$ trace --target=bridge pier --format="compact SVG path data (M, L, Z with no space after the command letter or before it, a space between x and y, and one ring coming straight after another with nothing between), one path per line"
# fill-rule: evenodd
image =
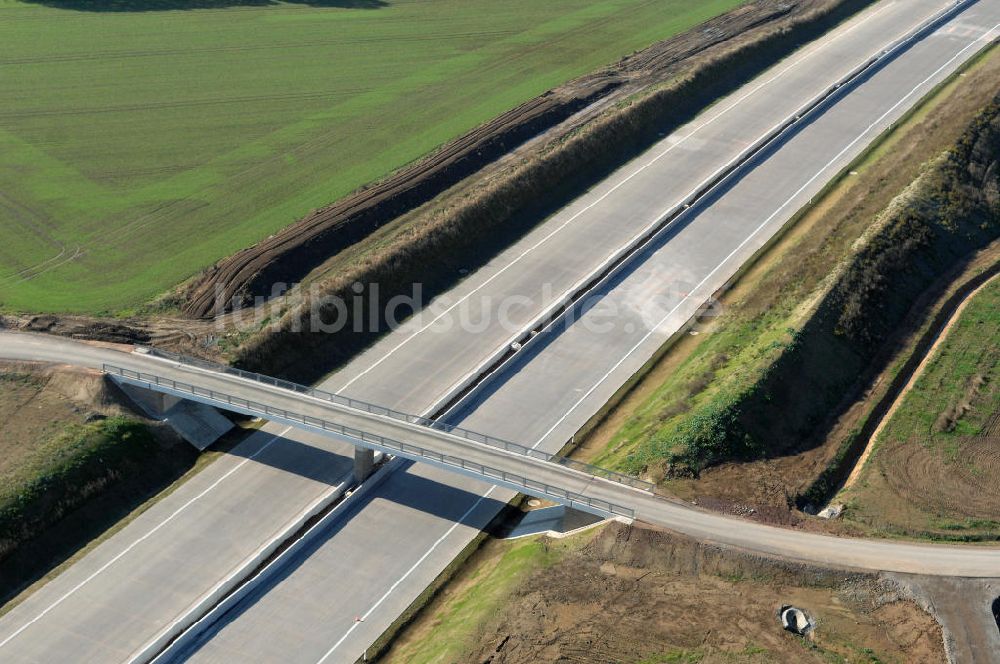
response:
M374 450L358 446L356 445L354 459L354 476L355 482L359 484L369 477L372 473L374 466Z

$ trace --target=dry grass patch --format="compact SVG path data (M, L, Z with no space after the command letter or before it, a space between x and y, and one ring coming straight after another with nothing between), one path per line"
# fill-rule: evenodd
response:
M701 544L653 529L615 524L565 539L489 540L470 560L459 577L431 602L380 662L487 662L505 664L550 661L607 661L636 663L691 662L933 662L945 660L940 627L895 585L871 575L850 574L775 562ZM793 604L806 610L819 625L810 639L792 635L781 630L776 613L781 604Z

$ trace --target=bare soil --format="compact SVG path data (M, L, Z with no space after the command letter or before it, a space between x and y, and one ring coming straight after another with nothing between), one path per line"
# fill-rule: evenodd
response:
M108 389L104 377L99 372L69 367L56 367L33 363L0 361L0 476L10 472L33 450L64 430L67 425L83 423L96 417L103 417L124 412L120 402Z
M537 662L867 662L946 662L941 629L932 617L916 605L898 583L874 576L824 570L750 556L736 551L710 546L645 526L614 524L576 537L588 537L583 546L566 549L553 564L537 568L526 580L515 585L499 605L485 611L481 624L470 624L465 655L444 661L504 663ZM432 638L435 622L476 589L465 580L478 577L480 568L492 566L508 544L493 540L483 546L445 593L434 599L398 639L384 661L404 661L422 639ZM805 610L817 626L806 638L782 630L777 610L787 603Z
M1000 437L970 437L957 443L958 462L950 462L941 455L914 441L908 443L894 442L887 444L877 456L878 471L868 477L869 486L865 491L865 497L882 493L878 485L888 493L888 498L877 509L890 523L896 521L893 508L901 504L916 508L930 514L945 514L952 518L994 520L1000 517Z
M1000 648L1000 617L993 612L1000 610L1000 578L984 579L972 579L899 575L889 576L908 589L922 606L926 607L944 628L946 648L952 662L964 664L995 664Z
M61 316L47 315L0 315L0 328L20 331L51 334L86 341L124 345L151 345L208 359L221 360L221 355L215 341L220 329L215 321L179 319L160 316L107 319L84 316Z

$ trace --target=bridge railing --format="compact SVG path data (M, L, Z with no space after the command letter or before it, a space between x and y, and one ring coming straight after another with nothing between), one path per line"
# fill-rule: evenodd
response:
M149 387L156 386L179 395L187 395L223 405L235 410L244 412L341 435L371 447L408 458L457 468L482 477L488 481L496 481L532 495L547 498L572 506L599 511L608 515L635 518L634 509L582 494L456 456L441 453L421 446L335 423L327 420L290 411L208 388L200 387L151 373L132 370L104 363L102 371L132 383Z
M520 444L416 415L406 413L367 402L285 380L163 350L149 347L142 347L144 353L184 364L231 375L287 390L358 410L443 431L470 441L502 449L508 452L557 464L625 485L652 493L656 489L654 484L632 476L532 448Z

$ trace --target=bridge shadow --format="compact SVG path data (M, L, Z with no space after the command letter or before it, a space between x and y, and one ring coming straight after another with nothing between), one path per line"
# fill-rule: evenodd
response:
M267 450L260 452L261 447L255 446L244 448L241 444L226 452L231 455L249 459L261 464L332 486L353 470L354 458L350 456L331 451L286 437L278 437ZM450 520L458 520L464 513L465 509L456 512L458 504L471 504L479 500L480 495L416 475L410 471L417 462L403 458L403 465L392 474L393 483L380 486L373 489L374 494L418 511ZM494 504L498 508L507 503L484 498L480 503ZM355 515L346 511L338 523L345 522ZM455 477L461 476L442 469ZM359 501L357 505L363 505L366 501Z
M236 7L261 7L276 6L288 4L324 8L357 9L376 9L388 6L388 2L384 0L20 0L27 4L35 4L57 9L92 12L149 12L206 9L220 9Z
M775 158L783 148L821 120L851 92L869 83L878 72L914 47L921 39L903 46L893 57L876 64L848 84L837 89L822 104L748 159L741 167L731 174L689 208L681 213L651 241L640 250L612 277L574 304L560 322L540 334L487 384L459 408L449 414L448 422L458 425L505 386L509 380L523 370L567 330L582 323L588 311L598 306L627 280L648 265L655 255L755 172L757 168ZM824 440L825 428L800 439L763 452L764 458L782 457L814 449ZM761 452L754 449L749 456L741 455L736 458L760 458ZM828 418L819 426L831 427L837 418ZM663 284L665 292L672 284ZM703 298L708 299L710 293L705 293Z
M393 532L379 532L384 524L374 520L364 527L355 519L359 511L376 499L403 505L408 509L441 518L449 522L459 522L474 528L485 529L508 504L470 491L446 485L412 473L415 462L408 461L393 473L391 482L372 488L369 495L360 499L321 532L313 534L312 541L199 635L196 641L178 654L178 659L188 659L229 625L235 622L270 592L286 581L308 562L314 566L303 578L314 580L312 587L328 583L332 594L323 597L331 604L343 603L346 593L342 586L364 585L357 575L366 573L351 567L345 569L339 566L342 561L351 565L356 559L346 560L346 554L358 547L372 546L371 555L393 558L398 551L411 551L422 555L430 545L425 541L415 543L406 536L411 533L415 540L430 524L415 514L409 519L393 520ZM344 534L344 552L334 548L323 550L337 535L349 528ZM372 545L372 541L395 545L381 552ZM372 590L374 601L383 592L377 584ZM393 574L392 569L374 569L374 574ZM274 595L280 602L287 593L280 592ZM404 566L409 567L409 561L403 560ZM288 591L294 593L296 589L291 586ZM377 576L370 580L377 583Z
M256 457L252 456L260 451L260 447L238 445L226 453L243 458L253 458L254 462L266 465L292 474L296 474L315 481L332 485L353 469L354 458L289 438L281 436Z

